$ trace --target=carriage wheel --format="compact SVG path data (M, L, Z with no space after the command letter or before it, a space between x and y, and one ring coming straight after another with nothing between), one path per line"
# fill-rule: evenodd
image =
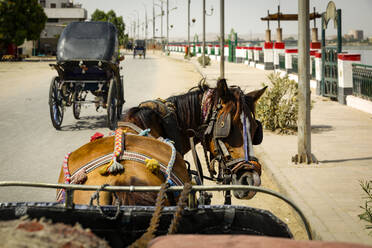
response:
M111 79L110 82L108 94L107 103L107 123L108 127L112 130L116 130L115 129L117 125L118 115L118 101L119 103L116 85L116 81L115 79Z
M59 77L54 77L51 82L49 93L49 101L50 115L52 122L53 126L58 130L60 130L63 119L64 109L61 92L60 93L59 87L60 81Z
M81 103L79 102L80 100L79 96L79 92L75 90L75 92L73 94L73 115L75 119L80 119L81 107Z

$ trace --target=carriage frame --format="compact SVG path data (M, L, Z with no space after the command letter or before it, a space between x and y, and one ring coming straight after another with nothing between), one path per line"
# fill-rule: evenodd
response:
M51 202L32 202L0 203L0 216L6 216L7 221L26 215L32 218L46 218L56 222L60 222L73 225L78 222L85 228L90 228L96 235L109 239L120 230L123 243L113 247L120 247L124 244L128 245L137 239L146 231L149 222L156 209L154 206L108 206L94 205L75 205L73 199L74 191L79 190L98 192L102 191L115 192L160 192L161 186L107 186L107 187L87 185L35 183L14 181L0 181L0 187L30 187L56 189L65 189L65 203ZM313 239L311 227L307 219L301 210L293 201L277 192L259 187L243 185L213 185L207 186L193 185L188 198L188 204L182 215L183 226L178 229L177 234L242 234L266 236L272 237L293 238L292 233L284 222L267 210L243 206L221 205L212 205L201 200L202 192L213 191L244 190L250 190L270 195L284 201L294 209L304 224L309 240ZM176 205L163 208L160 224L157 229L156 236L167 234L168 226L176 211ZM183 186L172 186L167 189L168 192L183 191Z

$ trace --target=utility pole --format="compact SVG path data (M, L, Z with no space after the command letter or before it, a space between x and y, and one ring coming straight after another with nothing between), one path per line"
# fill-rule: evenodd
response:
M205 0L203 0L203 35L202 52L202 65L204 69L205 67L205 27L206 15Z
M148 28L147 19L147 9L145 4L143 4L143 5L145 9L145 35L144 33L145 41L145 45L147 42L147 32Z
M161 40L162 46L163 48L163 42L164 44L163 39L163 17L164 13L163 8L163 1L161 1Z
M133 41L135 39L136 31L136 23L134 19L132 29L133 36L132 34Z
M166 42L167 48L167 53L169 49L169 0L167 0L167 38Z
M187 57L189 57L190 51L190 1L192 0L188 0L188 38L187 47L188 45L187 50Z
M136 9L135 11L137 15L137 20L138 18L137 23L137 35L138 37L137 38L139 39L140 28L139 17L139 13Z
M310 108L310 69L310 61L309 57L310 47L309 49L310 41L309 9L309 0L298 0L298 45L299 49L298 68L299 81L298 88L299 86L298 101L299 106L298 115L298 154L294 156L293 161L297 163L309 163L317 162L315 158L311 153L311 131Z
M224 0L220 0L220 51L221 55L220 62L220 79L221 79L225 78L224 67L224 62L225 58L224 53ZM298 0L300 1L302 0Z
M154 44L152 45L155 45L155 7L154 0L153 1L153 42Z

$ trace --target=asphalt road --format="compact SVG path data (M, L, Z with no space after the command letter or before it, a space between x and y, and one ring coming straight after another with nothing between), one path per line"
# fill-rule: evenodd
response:
M74 119L71 108L66 109L61 131L55 130L51 124L48 101L49 87L52 77L58 73L49 68L48 64L53 62L18 62L14 63L0 63L0 134L1 138L0 149L0 181L11 180L37 182L56 183L58 178L64 156L68 152L73 151L85 143L89 142L90 136L97 132L107 135L109 131L106 127L106 109L101 109L98 113L92 104L82 108L80 121ZM126 101L124 110L145 100L154 99L158 97L165 98L171 95L184 92L196 84L199 80L199 76L190 64L158 56L149 51L145 59L134 58L128 54L121 64L122 68L121 73L124 77L124 93ZM55 190L45 189L13 188L0 188L0 202L23 201L55 201Z

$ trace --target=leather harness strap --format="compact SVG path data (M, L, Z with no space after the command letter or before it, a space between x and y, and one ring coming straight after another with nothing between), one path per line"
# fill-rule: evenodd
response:
M142 132L143 130L141 128L134 124L129 122L125 122L119 121L118 124L118 128L124 128L126 127L131 129L137 133L138 134ZM146 136L153 137L150 133Z
M159 98L155 100L146 101L139 104L139 107L146 107L151 109L158 113L161 117L164 124L162 122L163 129L165 133L165 136L169 138L170 140L174 141L177 151L181 153L183 156L186 152L182 144L183 144L181 138L183 135L179 127L176 111L175 105L171 102Z
M199 159L195 146L194 137L192 136L188 139L190 140L190 144L192 153L193 159L194 160L198 175L200 182L201 185L203 185L203 180L204 178L202 166Z

